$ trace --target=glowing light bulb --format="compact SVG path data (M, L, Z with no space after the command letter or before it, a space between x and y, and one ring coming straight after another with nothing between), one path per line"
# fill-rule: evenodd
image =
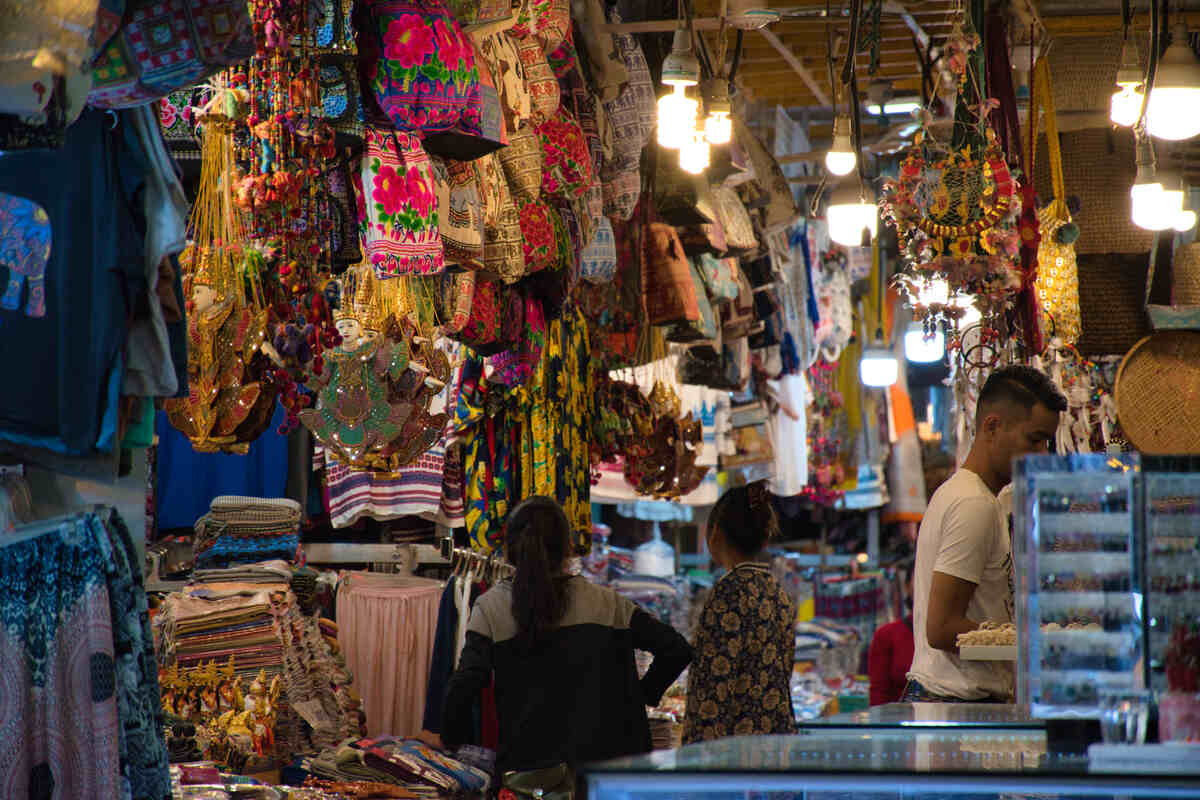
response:
M833 142L830 150L826 153L825 164L830 173L839 176L849 174L855 167L857 163L857 157L851 139L851 125L849 117L840 114L835 120L833 131Z
M865 348L860 361L860 377L863 384L869 387L887 387L895 384L898 378L898 362L892 351L879 345Z
M877 233L878 217L876 205L861 197L856 187L845 187L836 191L831 198L827 213L828 228L831 239L837 243L849 247L862 246L862 234L865 229L872 239Z
M940 360L945 352L944 336L940 329L935 329L932 335L928 336L918 323L905 333L904 343L906 360L916 363L930 363Z
M1173 225L1175 231L1182 233L1191 230L1197 224L1197 213L1191 210L1182 210Z
M1184 140L1200 135L1200 64L1190 47L1186 25L1179 24L1173 27L1171 44L1159 60L1147 105L1146 121L1148 132L1154 137L1170 140Z
M732 137L732 121L728 112L716 111L709 114L705 121L704 136L711 145L721 145L729 143Z
M1131 127L1136 123L1141 112L1144 96L1141 87L1137 85L1123 84L1119 90L1112 95L1110 107L1110 119L1114 124L1125 127Z
M665 95L658 100L658 121L657 141L660 146L670 149L678 149L688 142L694 131L699 102L686 96L685 91L686 87L680 84L675 84L671 93Z
M699 131L693 131L690 140L683 145L680 150L680 167L685 171L691 174L700 174L710 165L710 147L708 142Z

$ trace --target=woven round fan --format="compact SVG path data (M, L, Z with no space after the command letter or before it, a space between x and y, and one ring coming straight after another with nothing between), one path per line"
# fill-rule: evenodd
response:
M1158 332L1141 340L1123 358L1116 378L1115 393L1119 422L1130 442L1140 451L1153 454L1173 454L1200 453L1200 332L1179 330Z

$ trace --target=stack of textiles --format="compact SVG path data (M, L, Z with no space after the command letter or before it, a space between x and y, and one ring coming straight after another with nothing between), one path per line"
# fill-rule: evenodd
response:
M819 652L824 649L852 647L857 645L861 640L856 627L838 623L828 619L820 618L797 624L795 639L796 644L795 661L815 661Z
M347 781L380 783L404 787L418 797L443 797L448 795L485 794L491 782L490 774L468 762L471 758L459 759L438 751L417 740L384 736L364 739L349 739L334 747L323 750L319 755L301 760L302 768L318 779L343 782Z
M321 620L302 614L285 581L273 591L266 591L260 583L198 584L166 598L155 622L159 635L159 656L162 667L196 668L213 661L221 667L232 657L236 673L247 684L264 670L267 682L280 675L284 687L279 700L275 735L276 753L283 755L318 751L351 736L361 735L363 721L358 700L350 690L351 677L341 656L335 653L322 633ZM222 587L219 596L210 596L213 585Z
M688 633L688 627L690 612L690 596L685 590L686 585L682 580L675 578L663 578L645 575L630 575L610 581L610 587L620 594L628 598L640 607L666 624L670 625L686 637Z
M273 559L294 560L299 549L299 527L302 517L301 506L294 501L282 498L272 499L231 496L219 496L211 502L209 513L197 520L195 527L195 540L196 566L201 569L218 568Z
M273 591L288 588L293 581L293 568L284 560L274 560L250 564L244 564L223 568L198 569L193 572L189 583L194 590L202 588L218 592L225 586L261 585L264 591ZM201 596L198 591L192 591L193 596Z
M124 800L165 800L170 797L167 750L163 735L164 720L141 567L132 537L117 512L107 509L21 526L0 536L0 726L4 755L0 762L0 794L7 797L120 798Z

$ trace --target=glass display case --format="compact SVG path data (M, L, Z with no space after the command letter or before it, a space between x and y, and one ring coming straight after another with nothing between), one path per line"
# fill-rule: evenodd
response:
M1114 456L1090 454L1065 456L1036 455L1019 458L1014 475L1013 528L1018 653L1017 700L1039 718L1099 718L1101 697L1107 691L1145 689L1145 625L1140 568L1143 524L1140 501L1141 460L1134 453Z
M952 797L967 800L1025 797L1098 800L1102 798L1200 798L1200 781L1181 775L1140 776L1123 774L1090 775L1086 758L1048 754L1045 735L1039 732L971 731L945 729L916 731L803 731L797 736L735 737L591 765L581 771L589 800L666 800L670 798L755 798L825 800L852 796L858 800L921 800Z
M891 703L866 709L806 720L801 725L806 730L850 729L861 730L885 729L898 730L926 728L991 729L1006 731L1035 730L1044 731L1044 721L1033 718L1026 707L1011 704L971 703Z
M1145 457L1143 461L1144 501L1144 528L1146 532L1146 618L1148 654L1152 689L1159 693L1169 689L1166 672L1167 648L1172 636L1191 629L1200 621L1200 457Z

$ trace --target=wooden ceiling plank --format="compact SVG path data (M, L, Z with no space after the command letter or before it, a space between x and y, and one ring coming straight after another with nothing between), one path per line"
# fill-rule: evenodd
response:
M820 101L823 106L831 103L829 97L818 83L809 69L803 65L799 59L779 38L774 32L765 28L758 31L773 46L800 77L810 90L813 96Z

